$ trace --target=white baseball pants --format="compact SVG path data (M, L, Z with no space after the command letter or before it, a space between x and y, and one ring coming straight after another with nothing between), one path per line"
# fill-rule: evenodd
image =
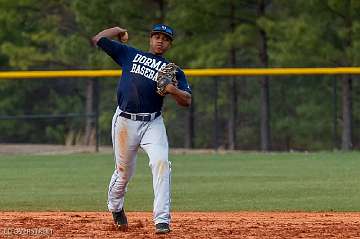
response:
M171 164L168 159L168 141L163 119L161 115L155 119L150 121L136 121L119 116L121 111L118 107L112 119L112 139L115 158L115 170L110 181L108 195L108 211L115 212L121 211L124 205L124 197L127 190L128 183L134 174L138 148L141 147L147 154L149 158L149 165L151 169L153 178L153 190L154 194L153 215L155 224L162 223L170 223L170 192Z

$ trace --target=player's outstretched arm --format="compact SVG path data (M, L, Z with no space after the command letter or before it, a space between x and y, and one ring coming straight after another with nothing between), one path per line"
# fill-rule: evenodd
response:
M119 40L124 43L127 42L128 38L128 35L127 30L119 27L115 27L107 29L106 29L100 32L93 37L92 37L91 41L94 46L96 46L98 41L103 37L111 38L116 37L118 37Z
M175 86L172 84L168 84L165 89L167 93L172 94L170 95L174 98L178 105L186 107L189 107L191 104L191 94L185 91L179 89Z

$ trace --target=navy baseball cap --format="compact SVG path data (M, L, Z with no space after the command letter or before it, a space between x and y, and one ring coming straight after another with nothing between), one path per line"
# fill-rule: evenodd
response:
M152 28L151 32L151 36L155 33L162 33L168 36L172 41L174 38L174 34L175 36L174 30L170 27L164 24L155 24Z

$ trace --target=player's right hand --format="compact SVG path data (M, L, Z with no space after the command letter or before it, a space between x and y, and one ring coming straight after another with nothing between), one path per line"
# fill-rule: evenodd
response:
M123 31L118 34L118 38L120 42L125 43L127 42L129 37L128 38L128 34L127 30L123 29L125 30Z

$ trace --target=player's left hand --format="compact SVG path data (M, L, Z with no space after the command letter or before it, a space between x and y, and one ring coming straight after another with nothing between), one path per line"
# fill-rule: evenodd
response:
M178 69L178 66L173 63L169 63L162 69L158 71L158 75L156 80L157 84L157 93L162 96L164 96L172 90L172 88L170 87L177 87L178 81L177 83L176 77L176 73ZM169 86L170 83L172 86Z
M172 94L172 92L174 92L177 88L173 83L169 83L171 84L166 85L165 89L165 93Z

